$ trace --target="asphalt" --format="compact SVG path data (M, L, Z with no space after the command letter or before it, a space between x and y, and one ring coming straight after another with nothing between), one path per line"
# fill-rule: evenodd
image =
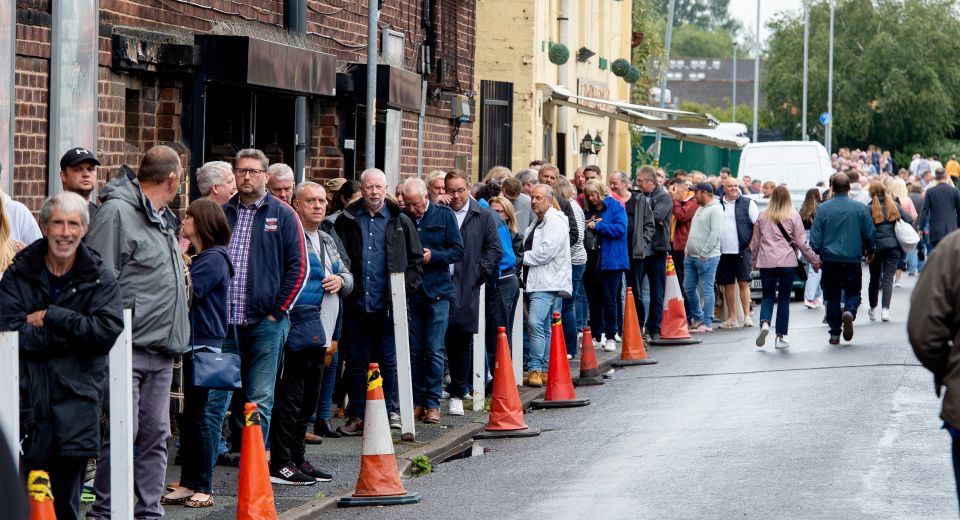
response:
M905 322L913 278L904 278L907 287L895 289L892 323L869 322L862 306L852 342L830 347L820 310L806 310L799 304L792 305L790 350L774 351L771 337L763 351L754 346L757 328L712 333L702 345L649 348L658 365L619 369L603 387L578 388L578 396L591 398L592 405L582 408L526 412L527 423L544 431L538 438L478 442L483 455L434 465L433 473L405 481L407 489L423 495L420 504L387 508L331 509L322 518L630 518L787 518L900 519L957 518L958 506L952 475L948 435L940 429L939 406L929 373L917 365L906 339Z

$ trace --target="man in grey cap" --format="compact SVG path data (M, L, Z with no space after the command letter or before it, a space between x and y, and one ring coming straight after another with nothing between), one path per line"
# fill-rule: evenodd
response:
M720 238L724 223L724 212L719 202L714 196L714 188L709 182L702 182L693 186L694 196L699 207L693 217L685 251L684 267L685 275L685 294L690 298L691 316L693 327L689 332L696 333L712 332L712 325L714 317L714 287L716 272L720 257ZM702 308L698 292L698 287L703 291L703 304Z
M90 220L92 222L99 207L96 201L89 199L96 187L97 179L97 167L101 165L94 152L82 147L73 147L65 152L61 158L59 174L64 191L75 192L85 200L87 200Z

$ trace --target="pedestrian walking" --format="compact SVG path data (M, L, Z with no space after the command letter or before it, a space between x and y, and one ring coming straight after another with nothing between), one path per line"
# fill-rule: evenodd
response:
M634 296L641 294L636 288L642 287L645 278L649 286L649 313L645 314L643 305L637 305L638 318L649 339L658 339L661 328L662 308L666 277L666 256L672 249L670 231L672 219L673 203L671 195L659 184L656 169L646 164L639 169L636 180L641 192L645 197L651 209L655 228L652 240L652 252L644 258L642 275L635 278Z
M276 382L274 414L270 432L270 481L275 484L299 486L330 481L333 475L316 467L306 457L306 434L320 398L325 359L332 342L338 338L342 295L351 293L353 285L353 277L333 238L320 229L327 203L325 191L319 184L307 181L299 185L295 191L294 208L302 226L309 268L302 291L290 311L291 321L290 334L281 354L281 364ZM322 341L303 345L297 338L319 335L315 325L319 319Z
M715 315L715 294L714 287L717 268L721 257L720 242L724 224L724 213L719 201L714 197L715 189L709 182L702 182L693 186L694 197L699 207L693 217L685 250L685 285L686 295L690 298L692 333L712 333L712 326ZM703 299L702 308L698 289L702 291Z
M627 219L625 209L607 190L599 181L591 180L586 182L584 189L586 207L585 212L586 228L596 233L599 244L599 262L594 266L599 272L590 278L597 281L587 286L590 304L591 330L604 333L606 340L603 346L604 350L611 352L616 350L615 336L619 327L618 318L620 280L631 265L627 248Z
M940 240L960 226L960 191L952 185L943 169L938 169L935 173L935 185L926 189L917 228L921 230L929 226L929 248L928 253L935 249Z
M497 229L496 216L489 210L481 206L470 194L467 175L459 170L450 170L445 179L445 190L450 199L449 207L453 210L463 244L463 260L450 264L450 271L454 288L445 340L451 380L447 390L450 396L447 412L451 415L464 415L462 398L467 397L471 384L473 341L473 335L478 333L480 287L497 273L502 253L501 244Z
M20 409L29 411L26 420L21 419L22 455L20 469L24 475L33 469L49 472L56 517L62 519L80 519L80 500L88 458L95 458L100 450L100 414L106 380L107 356L123 328L122 301L120 286L112 269L82 241L89 227L88 201L73 192L63 192L46 200L40 209L40 222L46 239L36 241L21 252L0 279L0 330L18 330L20 361Z
M268 160L262 151L250 148L237 152L235 174L238 192L223 208L232 233L228 249L235 271L228 293L228 334L223 343L223 352L240 354L243 399L234 399L234 417L243 417L240 407L245 402L255 403L261 418L261 427L265 445L269 450L269 430L275 396L276 377L284 340L289 330L289 313L310 273L302 227L293 209L267 191ZM210 432L219 432L230 393L223 390L214 390L208 393L207 415Z
M814 270L812 264L801 259L805 267L807 278L804 284L804 304L807 309L816 309L822 305L821 270ZM807 240L807 244L809 244L809 232L812 226L817 211L821 202L822 195L819 188L812 188L807 191L799 212Z
M347 250L350 269L354 279L354 289L345 299L340 353L345 357L344 381L349 398L345 425L338 428L341 434L349 436L362 435L366 399L367 371L370 362L378 362L383 379L385 402L391 427L400 428L397 381L396 352L392 307L390 299L390 275L396 273L404 273L406 294L414 295L421 284L423 251L415 226L408 216L402 213L396 203L386 198L386 176L381 170L373 168L364 171L361 175L362 198L347 206L336 222L335 229Z
M408 311L412 383L413 389L414 418L433 424L440 423L440 399L443 385L444 363L444 342L454 290L449 266L463 260L463 243L454 213L449 207L429 202L426 185L420 179L412 178L404 184L405 211L415 224L423 252L422 283L416 292L409 298Z
M221 206L212 200L202 198L190 203L182 223L182 235L188 239L194 254L189 265L192 291L190 314L191 335L183 361L183 382L184 406L178 420L180 439L178 457L181 462L181 473L178 486L160 500L163 505L182 505L192 508L206 508L214 505L211 483L214 457L211 451L219 439L220 430L211 431L206 420L206 408L208 389L194 384L194 354L220 351L227 332L227 298L229 283L233 275L233 267L226 247L230 240L230 230Z
M908 194L906 184L903 180L897 177L888 177L884 184L889 194L893 199L911 218L911 222L915 223L919 215L918 214L916 208ZM905 251L901 251L894 279L894 287L902 287L902 274L908 270L908 260L909 256Z
M775 325L775 349L789 348L788 333L790 300L793 293L792 287L798 265L798 254L803 254L815 272L819 272L820 260L807 244L806 235L800 215L793 207L789 190L784 186L775 186L771 192L768 207L760 215L755 226L751 246L752 269L759 269L763 294L759 319L760 329L756 341L757 347L763 347L770 331L774 304L778 307Z
M526 269L525 286L529 296L527 319L527 332L529 340L529 356L528 371L524 376L524 385L542 387L549 367L547 348L550 342L552 313L560 311L560 298L571 296L571 264L568 225L565 214L554 208L554 191L549 185L539 184L534 186L531 192L532 207L537 219L525 232L523 263Z
M162 215L171 211L167 207L180 190L182 171L179 154L169 146L157 145L144 154L136 173L124 164L118 173L100 192L101 205L86 237L86 244L101 255L105 267L117 275L122 291L124 308L133 310L133 351L132 355L134 438L134 486L138 499L134 508L134 517L151 519L163 517L162 498L167 460L167 439L170 434L169 410L174 358L182 354L189 341L189 322L184 265L177 240L178 230ZM105 437L98 460L94 488L97 497L87 518L110 519L110 441Z
M943 396L940 417L951 439L953 470L958 498L960 500L960 336L957 332L956 317L960 309L960 278L957 267L957 259L960 255L960 234L954 233L944 238L935 252L931 254L913 292L907 323L908 336L915 355L924 367L932 373L935 393L938 397Z
M895 232L895 225L900 219L912 225L913 219L894 199L887 191L882 182L874 181L869 186L870 203L869 208L872 221L875 227L876 239L875 253L869 264L870 278L868 288L869 307L868 314L870 321L876 321L879 317L884 323L891 320L890 310L895 272L903 253ZM882 290L881 309L877 309L879 295Z
M869 211L865 205L849 198L850 182L846 174L838 173L830 180L833 197L819 206L811 229L810 246L822 261L822 281L826 308L826 317L829 328L830 344L835 345L839 344L841 332L845 341L853 339L853 325L861 300L862 280L861 259L872 260L876 245L876 231Z
M722 329L733 329L753 326L750 310L751 299L750 294L750 283L752 279L751 267L752 263L750 246L754 225L759 216L759 210L754 200L743 196L735 177L726 177L722 186L724 194L719 198L724 211L724 226L720 241L721 255L717 270L716 283L723 287L725 305L729 318L718 326ZM744 318L742 324L738 321L736 303L738 290L740 303Z

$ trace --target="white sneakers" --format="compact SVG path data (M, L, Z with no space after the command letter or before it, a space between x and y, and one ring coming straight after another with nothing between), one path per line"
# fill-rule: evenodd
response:
M768 322L765 321L761 323L761 327L756 340L756 347L763 347L765 344L765 340L769 332L770 327Z
M879 311L877 308L870 308L868 312L869 317L870 321L877 321L878 318L884 322L888 322L891 321L891 316L890 309L886 308Z
M607 339L605 343L604 344L603 350L607 352L615 352L617 347L616 348L616 343L614 339Z
M879 314L877 308L873 307L868 310L868 314L870 321L877 321Z
M451 397L449 401L448 415L455 416L464 416L463 400L459 398L455 398Z
M882 309L881 314L881 319L883 322L887 322L891 321L891 316L890 309Z
M790 345L785 336L777 336L775 340L775 349L786 349L790 347Z

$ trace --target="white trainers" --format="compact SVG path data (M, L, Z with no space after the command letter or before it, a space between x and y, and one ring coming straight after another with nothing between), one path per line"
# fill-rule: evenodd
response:
M622 338L621 338L620 334L615 334L614 340L618 343L622 342Z
M441 395L441 399L448 399L450 398L450 394L445 390L442 390Z
M790 347L790 345L785 336L777 336L775 339L775 349L786 349Z
M448 415L455 416L464 416L463 400L459 398L450 398L449 402Z
M604 344L603 350L609 352L615 352L617 347L616 348L616 343L614 339L608 339Z
M762 322L760 330L756 339L756 346L762 348L765 344L765 339L769 332L769 327L770 329L768 322Z
M898 288L904 287L901 281L896 281L895 283L894 281L893 287Z
M887 322L891 321L891 316L890 309L882 309L881 314L881 319L883 322Z
M868 314L870 321L877 321L879 314L877 310L877 308L871 308L868 310Z

